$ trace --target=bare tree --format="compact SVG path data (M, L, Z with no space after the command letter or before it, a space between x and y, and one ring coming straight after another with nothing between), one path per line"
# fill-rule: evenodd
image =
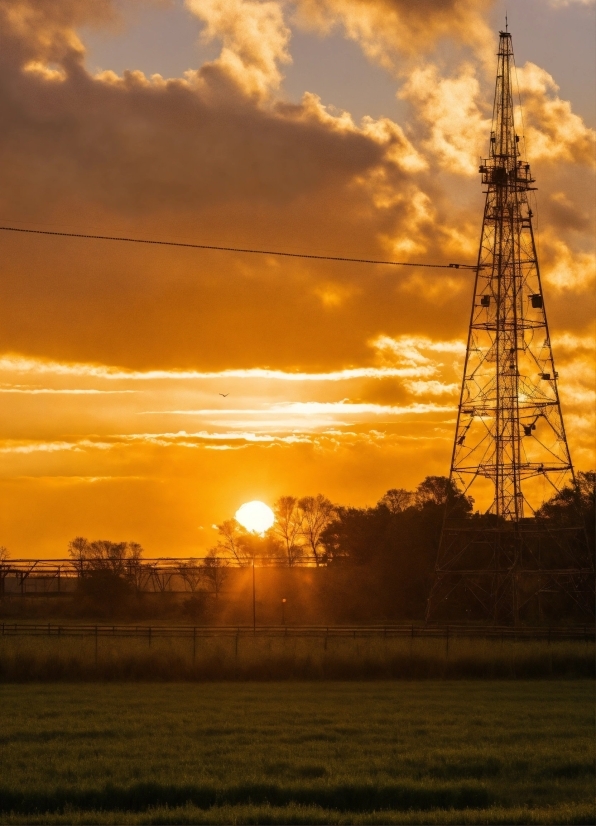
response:
M69 542L68 547L68 553L72 561L71 563L77 572L79 578L83 576L87 568L89 552L89 544L86 538L79 536Z
M282 496L274 503L275 522L271 530L282 545L288 561L289 566L293 566L304 554L304 549L300 541L302 537L302 513L299 507L297 498L290 496Z
M217 555L217 548L210 550L202 565L202 575L207 582L216 600L229 574L228 566L229 564L228 560Z
M81 578L92 572L106 572L131 582L139 590L143 578L142 563L143 549L139 543L133 542L114 542L107 540L97 540L90 542L85 538L79 536L69 542L68 553L71 559L71 563Z
M146 583L147 575L143 568L142 560L143 552L143 547L138 543L130 541L127 545L127 552L125 565L126 573L126 577L133 585L136 591L138 592L144 589Z
M391 489L386 492L383 497L379 500L378 505L384 505L393 514L401 513L409 507L413 505L415 501L415 493L399 487L399 489Z
M251 557L251 550L248 544L249 535L236 519L231 519L225 521L216 527L219 533L219 539L215 551L225 556L232 557L242 564L249 564Z
M309 496L301 498L298 503L302 515L301 526L301 534L317 567L325 560L325 548L321 541L321 535L333 517L335 509L331 501L319 493L316 497Z

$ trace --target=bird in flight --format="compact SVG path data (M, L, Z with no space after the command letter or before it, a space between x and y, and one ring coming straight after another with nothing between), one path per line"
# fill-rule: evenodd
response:
M219 393L219 395L225 398L226 397L230 394L229 393L225 394L221 393Z

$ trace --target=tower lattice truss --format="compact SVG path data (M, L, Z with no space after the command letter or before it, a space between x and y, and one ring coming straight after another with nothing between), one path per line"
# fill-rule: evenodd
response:
M574 474L559 400L558 377L554 364L532 222L529 193L535 188L529 165L522 157L520 139L515 130L512 88L513 51L510 32L501 32L489 156L479 165L486 196L464 372L450 475L454 485L487 507L485 517L457 520L457 500L448 507L428 608L428 617L482 617L505 622L545 618L549 611L585 613L591 603L590 586L593 570L581 520L556 526L536 515L544 500L574 484Z

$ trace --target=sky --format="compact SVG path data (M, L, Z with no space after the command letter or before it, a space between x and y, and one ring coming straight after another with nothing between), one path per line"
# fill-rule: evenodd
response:
M483 205L477 158L487 153L499 29L507 12L515 52L526 149L537 183L535 217L546 305L572 457L579 470L594 468L594 250L595 3L583 0L423 0L92 0L0 0L0 221L2 225L419 262L475 262ZM248 500L323 493L339 504L372 505L391 487L414 487L428 474L448 474L473 287L470 272L383 267L153 247L0 232L0 541L14 557L63 557L73 536L139 541L148 556L196 556L216 544L215 526Z

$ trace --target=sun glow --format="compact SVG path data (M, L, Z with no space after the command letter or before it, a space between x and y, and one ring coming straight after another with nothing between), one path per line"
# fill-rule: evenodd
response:
M270 507L258 500L255 500L244 504L238 509L235 515L237 521L248 531L258 534L263 534L274 524L274 514Z

